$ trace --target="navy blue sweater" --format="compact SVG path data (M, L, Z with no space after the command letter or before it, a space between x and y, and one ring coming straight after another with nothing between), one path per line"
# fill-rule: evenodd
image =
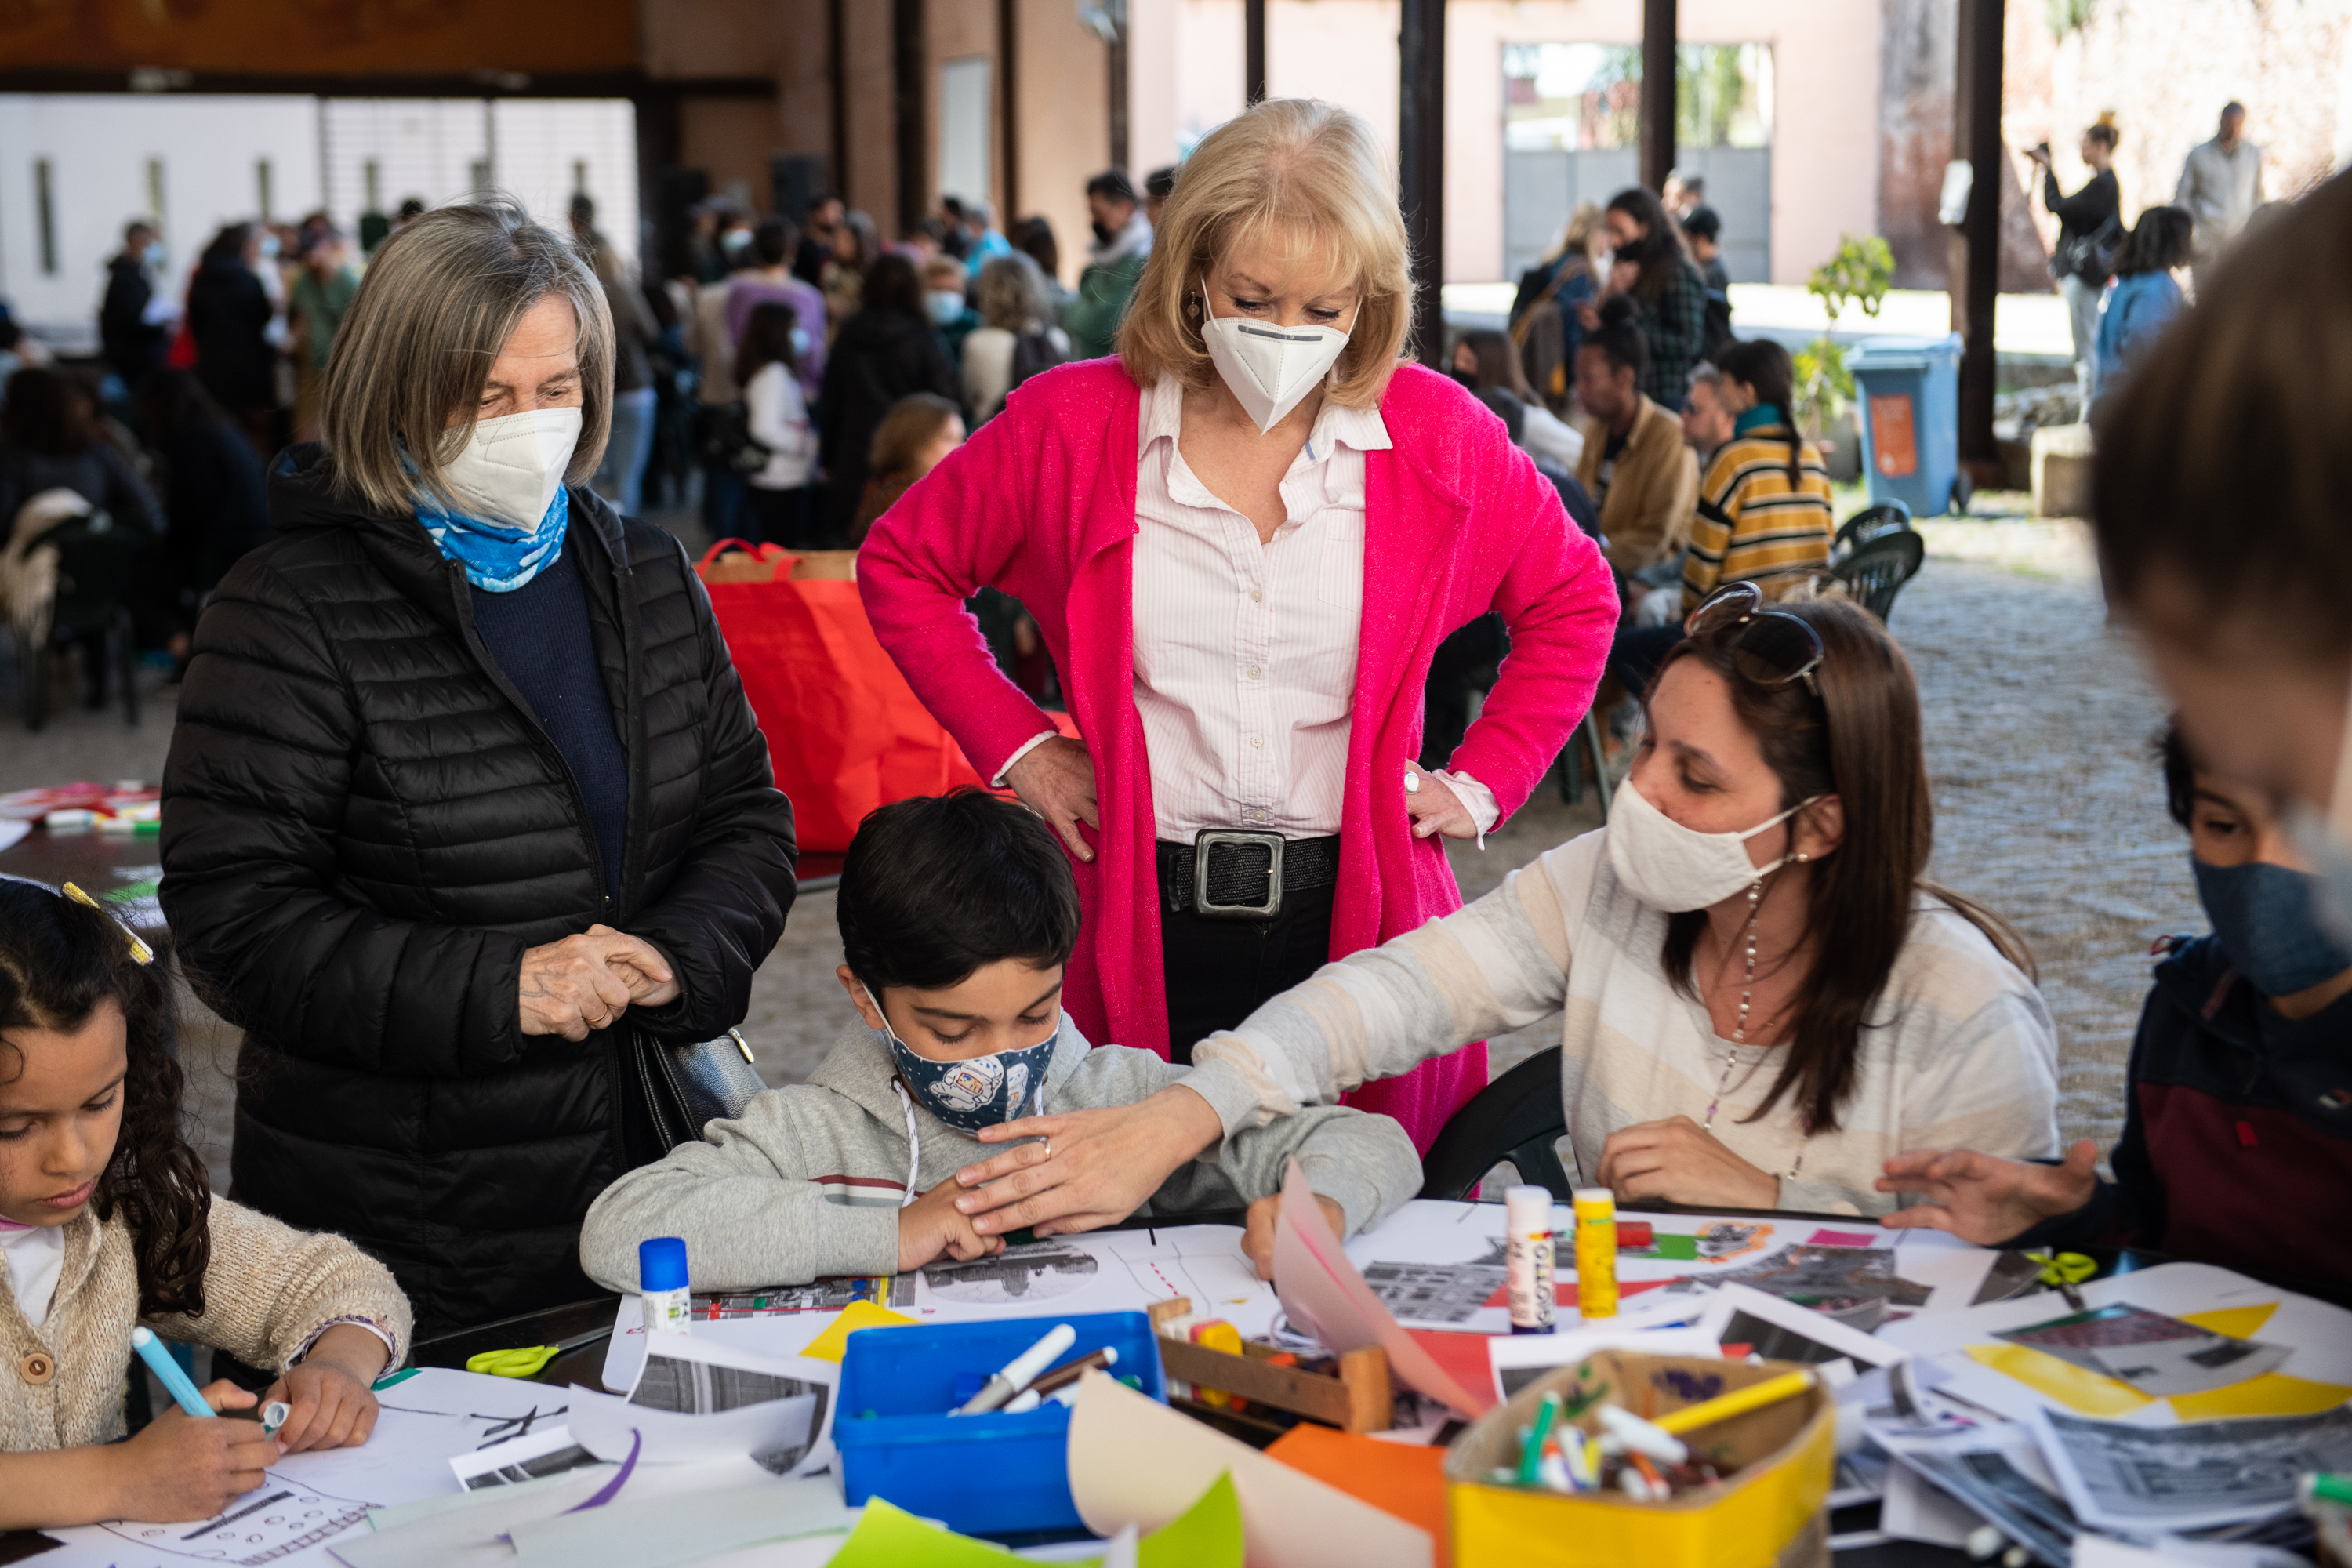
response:
M567 763L583 799L604 866L606 889L617 899L620 890L628 806L628 765L593 648L584 588L577 572L577 542L569 538L560 554L523 587L503 594L470 589L474 623L489 654L519 691Z

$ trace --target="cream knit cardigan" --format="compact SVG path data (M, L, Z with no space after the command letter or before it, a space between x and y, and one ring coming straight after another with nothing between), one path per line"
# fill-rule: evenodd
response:
M0 1452L45 1450L109 1441L124 1432L123 1402L132 1330L140 1321L132 1237L121 1215L102 1225L88 1210L66 1226L66 1258L44 1327L33 1329L15 1300L5 1268L0 1268ZM323 1330L340 1321L364 1323L380 1330L394 1346L387 1368L406 1354L412 1319L409 1305L388 1270L338 1236L305 1234L215 1195L210 1210L211 1256L205 1281L206 1310L201 1317L170 1315L144 1321L160 1337L223 1350L248 1364L282 1370L301 1355Z

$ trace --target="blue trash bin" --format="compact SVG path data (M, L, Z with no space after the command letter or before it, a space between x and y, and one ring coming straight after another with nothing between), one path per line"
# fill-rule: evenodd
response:
M1959 480L1957 419L1957 382L1963 344L1959 333L1941 338L1874 338L1851 353L1846 363L1857 384L1861 455L1873 502L1901 501L1918 518L1962 510L1967 497L1955 491Z

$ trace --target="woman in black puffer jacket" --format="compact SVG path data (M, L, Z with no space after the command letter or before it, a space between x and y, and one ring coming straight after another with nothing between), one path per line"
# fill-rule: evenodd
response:
M385 244L341 330L320 388L324 444L289 452L269 478L275 539L224 577L198 626L164 779L162 901L185 965L246 1034L232 1167L239 1200L301 1227L342 1231L394 1268L425 1336L593 1294L575 1258L579 1219L604 1185L667 1148L640 1053L718 1035L745 1016L751 974L779 936L794 889L792 816L700 586L674 538L618 518L585 485L606 437L612 397L612 326L593 272L572 245L509 205L437 208Z

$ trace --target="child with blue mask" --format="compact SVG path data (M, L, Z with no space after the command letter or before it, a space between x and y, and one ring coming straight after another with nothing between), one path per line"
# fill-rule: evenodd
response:
M685 1238L696 1290L730 1290L844 1275L886 1275L1002 1252L1004 1237L979 1233L955 1201L970 1193L955 1174L1003 1151L975 1134L1012 1120L1132 1103L1186 1081L1192 1071L1145 1050L1090 1044L1059 1005L1064 969L1079 934L1079 902L1069 859L1045 822L1017 803L967 790L893 803L864 820L845 858L836 901L845 962L835 971L858 1017L807 1082L759 1094L738 1120L711 1122L703 1137L622 1178L598 1198L583 1226L580 1257L588 1274L615 1289L635 1289L637 1243L660 1235ZM1286 1162L1296 1155L1336 1232L1350 1237L1392 1212L1419 1190L1422 1171L1412 1142L1393 1120L1345 1108L1318 1108L1258 1129L1243 1129L1255 1104L1228 1105L1208 1079L1195 1086L1233 1131L1167 1180L1138 1213L1162 1215L1249 1208L1245 1249L1268 1272L1273 1217Z
M2113 1154L2114 1181L2095 1176L2095 1145L2082 1142L2056 1166L1998 1160L1969 1151L1916 1151L1889 1162L1881 1188L1927 1197L1883 1222L1946 1229L1973 1243L2012 1247L2138 1245L2352 1304L2352 1237L2340 1221L2352 1201L2352 945L2338 935L2324 906L2323 882L2296 847L2290 827L2260 794L2194 766L2176 732L2161 742L2168 809L2191 836L2192 872L2213 933L2165 941L2129 1062L2126 1130Z

